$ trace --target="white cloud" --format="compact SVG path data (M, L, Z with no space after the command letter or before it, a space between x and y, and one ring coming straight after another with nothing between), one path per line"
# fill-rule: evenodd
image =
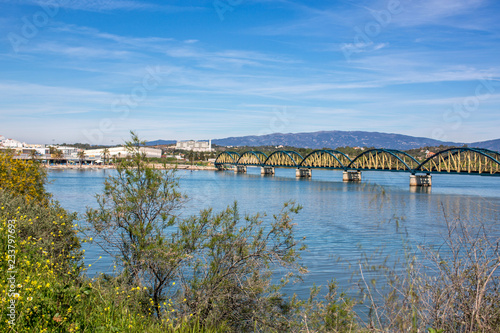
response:
M431 24L436 25L455 25L458 23L453 20L453 24L449 19L459 16L469 14L485 5L487 1L485 0L424 0L416 1L402 0L402 8L403 12L401 14L393 15L394 23L401 26L412 26L427 25ZM459 24L463 25L465 20L460 20ZM470 18L472 16L468 15L466 17Z

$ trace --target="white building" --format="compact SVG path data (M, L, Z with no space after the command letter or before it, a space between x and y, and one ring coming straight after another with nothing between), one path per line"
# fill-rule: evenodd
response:
M64 157L71 158L78 158L78 152L82 150L80 149L75 147L57 146L51 146L59 150L63 153ZM47 148L42 148L45 149Z
M198 152L210 152L212 151L211 144L211 140L207 141L209 142L203 141L197 141L191 140L189 141L178 141L176 144L176 149L181 150L186 150Z
M25 144L19 141L12 139L6 139L4 138L1 142L2 146L8 148L14 149L19 148L23 148Z
M110 158L126 158L129 154L126 147L113 147L108 149ZM161 158L162 154L162 150L153 148L144 147L140 147L140 152L145 153L147 158L156 157ZM92 158L103 158L104 149L90 149L85 151L85 156Z

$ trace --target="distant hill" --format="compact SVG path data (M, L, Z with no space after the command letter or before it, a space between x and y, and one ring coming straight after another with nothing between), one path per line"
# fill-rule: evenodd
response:
M158 139L160 140L150 141L145 144L148 146L166 145L176 144L175 143L177 142L174 140L164 140Z
M447 142L421 137L415 137L406 135L374 132L354 131L319 131L321 132L303 133L290 133L286 134L280 133L258 136L231 137L222 139L211 140L214 144L222 146L275 146L279 145L296 147L317 149L324 148L335 148L345 146L355 147L360 146L404 150L428 146L437 146L441 145L456 146L462 146L464 143Z
M469 144L469 147L475 147L488 149L496 151L500 151L500 139L495 139L497 140L490 140L481 142L477 142Z
M347 146L354 147L371 147L404 150L413 149L423 147L433 147L442 145L449 146L463 146L465 143L441 141L423 137L416 137L405 135L389 133L358 131L319 131L321 132L299 133L277 133L259 136L253 136L231 137L212 140L212 143L219 146L247 146L251 147L260 146L276 146L280 145L293 147L318 149L325 148L334 148ZM465 144L469 147L474 147L490 149L496 151L500 151L500 139ZM157 140L146 142L148 146L176 144L176 140Z

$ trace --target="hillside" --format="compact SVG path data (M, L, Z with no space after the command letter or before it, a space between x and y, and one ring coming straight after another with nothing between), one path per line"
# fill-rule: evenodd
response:
M451 145L460 146L464 143L447 142L421 137L415 137L406 135L374 132L354 131L320 131L322 132L302 133L287 133L289 134L278 133L260 136L254 136L232 137L213 140L212 143L222 146L275 146L280 145L315 149L326 148L335 148L345 146L355 147L360 146L405 150L427 146Z
M462 146L466 143L468 147L473 147L484 148L496 151L500 151L500 139L470 143L450 142L446 142L423 137L416 137L405 135L390 133L371 132L361 131L319 131L321 132L299 133L277 133L259 136L253 136L231 137L212 140L212 143L219 146L246 146L250 147L263 146L279 146L279 145L302 148L309 148L313 149L345 147L371 147L404 150L413 149L423 147L433 147L442 145L447 146ZM159 145L175 144L177 141L169 140L155 140L147 143L148 146Z
M168 145L174 144L177 142L174 140L164 140L158 139L160 140L150 141L149 141L145 144L148 146Z
M480 142L471 143L469 146L471 147L475 147L488 149L496 151L500 151L500 139L495 139L497 140L491 140Z

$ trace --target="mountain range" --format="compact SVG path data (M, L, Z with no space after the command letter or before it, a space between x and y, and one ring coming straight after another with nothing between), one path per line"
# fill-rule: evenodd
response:
M267 135L255 136L232 137L212 140L212 143L221 146L276 146L281 145L286 146L317 149L326 148L334 148L346 146L355 147L371 147L404 150L429 146L438 146L442 145L451 146L463 146L465 143L469 147L485 148L497 151L500 151L500 139L470 143L442 141L423 137L416 137L405 135L389 133L358 131L319 131L321 132L299 133L276 133Z
M468 147L485 148L500 152L500 139L470 143L443 141L428 138L389 133L358 131L318 131L320 132L298 133L279 133L257 136L251 136L231 137L211 140L213 144L221 146L246 146L250 147L261 146L278 146L280 145L294 147L318 149L325 148L334 148L347 146L354 147L370 147L405 150L423 147L431 147L443 145L448 146L462 146L466 143ZM172 144L176 142L172 140L156 140L146 143L150 146L155 145L163 145Z

